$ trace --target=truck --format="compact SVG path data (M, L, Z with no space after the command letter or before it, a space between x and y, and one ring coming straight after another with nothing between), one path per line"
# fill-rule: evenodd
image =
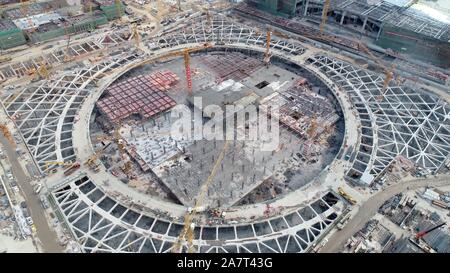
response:
M351 215L350 213L347 213L337 224L336 226L338 230L342 230L343 228L347 223Z
M34 189L35 194L39 194L39 192L40 192L42 188L42 184L40 183L36 185Z
M80 163L76 162L75 162L64 170L64 175L67 176L71 175L71 174L79 168L80 168Z

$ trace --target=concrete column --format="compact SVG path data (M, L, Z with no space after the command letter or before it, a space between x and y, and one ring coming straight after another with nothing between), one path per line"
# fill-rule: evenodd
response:
M382 29L384 25L382 24L379 28L379 30L377 34L376 40L378 40L381 33Z
M366 31L365 30L366 25L368 20L368 17L365 17L364 22L363 20L362 32Z
M304 14L302 15L306 16L307 15L307 11L309 3L309 0L306 0L306 2L304 6Z
M347 11L344 11L341 18L340 23L340 25L342 25L344 21L345 17L347 13Z

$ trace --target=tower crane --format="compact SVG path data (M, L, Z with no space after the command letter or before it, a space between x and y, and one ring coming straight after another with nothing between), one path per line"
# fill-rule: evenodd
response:
M328 12L330 5L331 0L325 0L325 2L323 6L323 10L322 15L320 27L320 33L322 34L324 30L325 25L327 21L328 16Z
M124 141L121 137L120 132L120 130L122 123L118 123L120 124L115 128L114 133L114 139L117 143L119 151L120 156L122 156L126 154ZM128 174L131 169L131 161L129 160L127 160L124 165L124 170L123 168L124 173L128 175Z
M28 23L30 26L32 31L36 30L35 29L33 22L31 18L32 17L29 17L27 13L28 13L28 6L30 5L30 1L22 0L20 0L20 3L21 9L23 13L27 18L28 19ZM29 3L24 3L27 2Z
M199 196L195 203L195 207L185 217L184 225L183 229L180 234L172 249L172 252L181 252L182 248L182 243L187 241L187 248L188 252L192 252L194 233L195 223L193 223L194 217L195 214L202 211L204 207L200 207L206 195L208 188L216 174L218 168L224 157L229 145L230 141L226 140L222 149L217 159L214 164L210 174L207 179L203 184L200 189Z
M377 99L380 102L383 98L391 80L395 77L393 72L395 68L394 64L389 68L377 57L368 49L366 45L360 42L358 42L358 47L363 51L379 66L384 70L385 75L385 79L384 79L382 88L380 94Z
M130 38L134 38L135 43L136 47L138 47L139 49L140 43L140 35L137 28L137 25L133 25L132 30L132 34Z
M307 129L307 133L309 138L314 138L316 134L316 131L318 126L317 119L316 115L315 115L311 118L311 122L309 128Z
M115 0L115 2L117 13L118 18L120 21L123 14L122 8L122 4L121 0Z
M191 95L192 93L192 82L190 64L190 53L209 48L213 47L214 46L210 43L206 43L201 46L190 48L188 48L170 53L169 53L158 58L158 59L176 56L183 56L184 58L185 72L188 90L188 94Z

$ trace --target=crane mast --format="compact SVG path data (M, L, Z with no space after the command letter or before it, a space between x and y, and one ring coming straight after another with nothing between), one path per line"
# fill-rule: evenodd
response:
M322 34L324 30L325 25L328 17L328 12L330 5L331 0L325 0L325 3L324 3L322 15L320 27L320 33Z

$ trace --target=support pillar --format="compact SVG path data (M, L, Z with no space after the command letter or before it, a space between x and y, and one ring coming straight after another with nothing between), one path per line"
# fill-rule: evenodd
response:
M345 17L347 13L347 11L343 11L342 16L340 21L340 25L342 25L344 21Z
M304 6L304 14L302 15L306 16L307 14L308 7L309 3L309 0L306 0L306 2Z
M362 31L363 33L365 30L365 29L368 19L368 17L365 17L363 22Z

